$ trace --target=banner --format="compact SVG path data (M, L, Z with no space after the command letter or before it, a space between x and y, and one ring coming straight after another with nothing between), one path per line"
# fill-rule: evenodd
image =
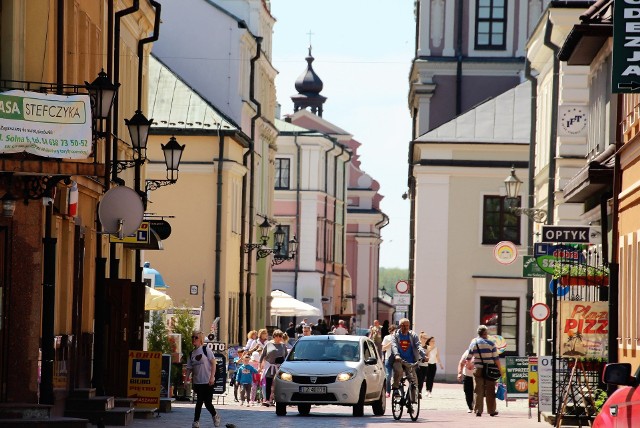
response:
M507 396L510 398L526 398L528 395L529 357L513 356L507 356L505 359L505 364Z
M558 351L560 357L587 357L604 358L608 356L607 345L609 329L608 324L608 302L568 301L559 301L559 320L558 329L559 347Z
M131 350L129 352L127 397L136 399L135 408L150 408L155 409L160 407L162 352L139 351Z
M92 147L92 134L90 100L88 95L79 95L67 96L17 90L13 90L0 93L0 154L25 152L45 157L56 158L85 159L89 157Z

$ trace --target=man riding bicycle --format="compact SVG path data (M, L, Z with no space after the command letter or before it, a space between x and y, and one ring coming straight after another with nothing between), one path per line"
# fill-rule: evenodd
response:
M413 364L421 360L426 359L426 354L420 343L419 336L410 329L410 321L406 318L402 318L399 323L399 329L397 329L391 341L391 352L394 359L393 366L393 382L392 387L394 396L400 395L398 390L403 373L406 373L407 378L411 384L416 384L415 370Z

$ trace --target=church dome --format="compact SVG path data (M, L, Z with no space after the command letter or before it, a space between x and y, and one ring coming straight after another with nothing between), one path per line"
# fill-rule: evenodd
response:
M322 81L313 69L312 62L314 61L314 57L311 54L311 48L309 48L309 55L305 58L307 62L307 68L298 78L295 83L295 87L299 94L318 94L322 91L323 87L323 83Z

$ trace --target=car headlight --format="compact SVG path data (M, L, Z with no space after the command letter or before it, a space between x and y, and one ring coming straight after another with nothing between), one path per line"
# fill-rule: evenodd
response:
M288 382L292 382L293 378L292 374L289 373L284 371L280 371L278 375L281 380Z
M343 372L337 375L336 377L336 381L347 381L355 377L356 376L356 372L354 371L346 371L348 372Z

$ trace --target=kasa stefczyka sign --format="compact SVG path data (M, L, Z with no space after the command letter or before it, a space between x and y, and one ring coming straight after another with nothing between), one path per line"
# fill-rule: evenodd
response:
M627 93L640 92L640 0L616 0L614 4L613 58L612 75L612 92L617 93Z

